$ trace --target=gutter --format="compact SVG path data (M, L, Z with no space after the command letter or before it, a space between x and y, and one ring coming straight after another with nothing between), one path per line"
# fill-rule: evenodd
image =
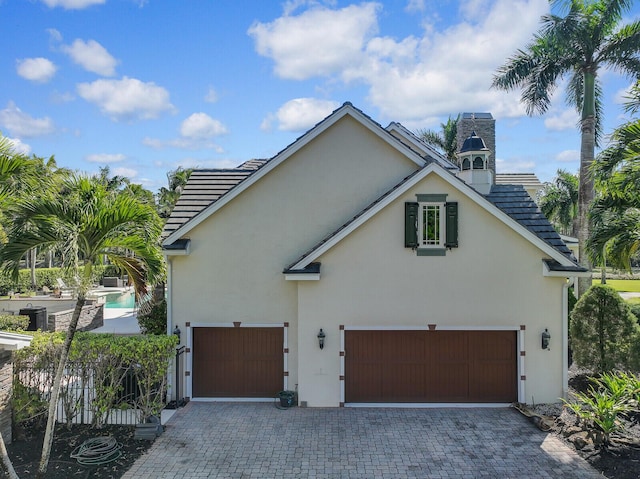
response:
M568 278L567 282L563 285L562 304L562 384L562 397L567 400L568 396L568 370L570 365L568 364L569 340L568 336L569 332L568 303L569 288L574 284L576 278Z

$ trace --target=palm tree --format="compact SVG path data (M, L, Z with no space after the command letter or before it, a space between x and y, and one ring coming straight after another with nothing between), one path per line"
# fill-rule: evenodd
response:
M50 397L47 426L38 473L38 477L44 477L47 468L53 439L53 429L62 376L87 292L91 284L93 266L100 263L104 257L128 274L133 283L138 297L146 293L146 283L153 284L160 279L164 269L158 240L161 230L161 221L152 206L141 203L131 195L107 189L106 185L95 177L73 176L64 182L62 194L54 195L50 193L30 199L19 199L14 222L8 232L9 241L0 248L0 264L12 277L17 277L20 260L24 254L32 248L63 245L65 265L72 275L77 275L77 299L73 315L67 330Z
M540 194L539 203L541 211L552 223L557 230L563 234L570 235L575 235L575 221L577 217L578 191L578 176L564 170L559 169L553 182L545 184Z
M592 234L587 243L588 252L593 259L603 264L608 257L614 266L630 270L631 257L640 250L640 119L635 119L617 128L611 136L611 144L598 156L598 160L593 166L593 173L600 194L593 203L590 212ZM637 112L640 105L640 83L636 83L626 105L626 110L632 113Z
M428 144L435 147L445 154L446 158L455 164L458 162L457 155L457 128L460 117L459 114L454 120L450 115L446 123L441 123L442 132L438 132L433 130L423 129L417 131L417 135Z
M168 188L162 187L160 188L158 196L158 211L161 217L165 219L169 217L193 170L194 169L178 167L178 168L167 173Z
M601 86L597 76L601 67L609 67L634 79L640 70L640 21L619 25L623 14L629 11L633 4L632 0L564 0L551 2L569 9L565 17L552 14L544 15L541 19L542 26L525 50L518 50L494 75L493 86L505 90L522 89L521 100L526 106L527 114L544 114L550 105L552 93L562 78L568 75L567 101L580 111L581 147L577 232L580 260L584 266L590 267L585 247L589 235L588 208L594 197L594 183L589 171L594 159L595 147L599 138L602 117ZM586 277L586 282L581 278L580 291L584 292L588 282Z

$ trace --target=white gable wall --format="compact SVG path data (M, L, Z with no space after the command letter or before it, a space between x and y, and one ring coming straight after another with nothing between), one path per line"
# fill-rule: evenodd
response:
M289 323L289 350L290 389L297 383L297 291L295 283L284 281L282 270L320 240L417 168L416 164L391 147L350 117L346 116L191 231L185 236L191 239L190 255L171 257L171 303L173 323L185 331L185 322L201 325L239 321L246 323Z
M523 350L527 354L520 359L526 379L521 400L528 402L556 402L562 395L562 295L565 279L543 277L541 259L545 256L541 251L433 173L319 258L322 265L320 281L298 282L298 338L300 350L300 399L312 406L338 406L340 399L340 326L403 327L424 327L429 324L463 329L490 328L518 329L525 325ZM416 256L416 252L404 247L404 201L415 201L417 193L449 193L447 201L459 201L459 247L448 251L444 257ZM551 352L540 348L540 335L547 327L552 337ZM318 348L316 336L320 327L327 335L324 351Z

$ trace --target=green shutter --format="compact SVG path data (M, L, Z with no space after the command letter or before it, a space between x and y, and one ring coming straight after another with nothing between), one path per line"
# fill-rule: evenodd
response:
M418 202L405 202L405 248L417 248L418 244L417 232L418 216Z
M458 247L458 202L449 202L445 204L446 210L446 232L445 247L450 248Z

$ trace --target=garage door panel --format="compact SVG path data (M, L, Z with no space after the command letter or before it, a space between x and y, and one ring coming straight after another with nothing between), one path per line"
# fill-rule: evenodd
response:
M283 328L220 328L193 328L193 376L192 385L194 397L273 397L282 388L284 367L283 354Z
M407 362L406 361L401 364L389 365L383 376L386 380L380 380L382 394L381 401L396 402L414 402L423 397L425 388L426 371L426 367L423 363Z
M517 340L515 331L395 331L375 330L371 331L349 330L345 332L345 402L511 402L517 400L516 357Z

